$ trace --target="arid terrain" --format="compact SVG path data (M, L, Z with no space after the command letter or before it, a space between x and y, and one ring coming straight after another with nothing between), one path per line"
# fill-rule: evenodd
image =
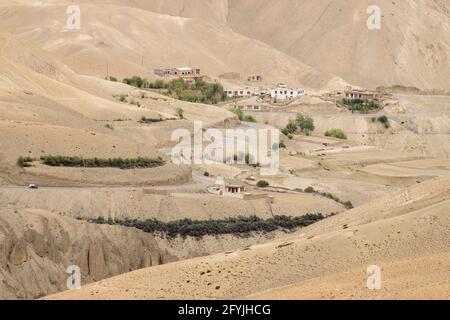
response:
M378 1L382 16L380 30L369 30L366 25L370 1L294 0L101 0L79 1L81 28L67 28L71 0L0 0L0 229L0 299L450 299L450 11L450 4L444 0ZM264 177L258 165L227 163L173 163L174 131L184 128L195 137L194 125L201 122L204 131L268 129L280 131L279 171ZM199 67L204 82L224 91L220 102L196 101L171 94L173 78L160 77L154 69L186 70ZM361 111L343 98L355 92L373 95L361 104L376 101L377 109ZM81 269L81 290L68 290L66 269L74 264ZM219 223L242 223L240 219L265 228L217 232ZM368 266L380 267L382 287L375 291L367 287ZM282 101L274 90L302 88L304 94ZM301 222L295 227L266 227L280 216ZM221 178L231 193L245 189L244 196L215 192ZM310 117L315 126L304 131L298 116ZM132 166L135 160L150 159L156 165ZM147 86L124 81L133 77L146 80ZM285 132L292 123L299 124L294 131ZM189 230L169 233L182 225ZM166 232L148 230L168 226ZM82 165L67 164L81 158ZM159 80L168 86L154 87ZM313 214L321 219L308 221ZM259 81L249 79L258 74ZM342 136L327 133L334 130Z

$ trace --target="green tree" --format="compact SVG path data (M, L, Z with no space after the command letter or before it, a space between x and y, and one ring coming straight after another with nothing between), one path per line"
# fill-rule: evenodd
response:
M313 131L315 130L314 121L311 117L302 115L303 114L298 114L296 119L296 123L302 132L308 134Z

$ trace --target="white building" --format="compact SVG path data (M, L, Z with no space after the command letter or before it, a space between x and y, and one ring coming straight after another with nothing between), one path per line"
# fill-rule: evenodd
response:
M283 84L278 84L277 87L271 90L271 98L279 100L283 100L296 98L305 95L305 90L303 89L296 89L288 88L287 85Z

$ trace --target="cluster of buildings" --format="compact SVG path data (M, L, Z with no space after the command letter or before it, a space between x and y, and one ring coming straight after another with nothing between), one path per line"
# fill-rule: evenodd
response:
M382 92L366 90L359 89L355 89L348 87L343 91L336 91L325 94L323 97L328 98L333 100L346 99L354 101L358 100L367 101L379 101L386 97L386 94Z
M258 91L254 89L249 88L249 87L233 89L226 89L225 91L226 95L230 98L245 98L253 96L269 97L273 99L278 101L291 100L305 95L305 89L291 88L284 84L278 84L276 87L269 90Z
M190 84L193 83L198 80L203 80L204 76L201 75L201 71L199 68L185 67L178 67L176 68L172 68L154 69L154 74L161 77L171 77L182 78L185 82Z

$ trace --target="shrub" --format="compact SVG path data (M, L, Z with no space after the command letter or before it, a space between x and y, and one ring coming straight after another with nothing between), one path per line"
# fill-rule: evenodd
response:
M296 132L298 128L297 125L298 124L294 121L290 121L287 125L285 129L288 133L288 134L292 134Z
M120 95L114 95L113 97L119 101L122 102L127 102L128 95L123 95L124 94Z
M354 207L351 201L347 201L345 202L341 202L344 206L346 209L353 209Z
M314 193L315 191L315 189L311 186L307 187L304 191L306 193Z
M134 76L131 78L127 78L123 79L123 83L139 88L143 87L143 86L146 81L140 77L138 76Z
M144 116L142 116L139 122L142 123L148 124L153 123L165 121L161 118L148 118Z
M268 182L264 180L261 180L257 182L257 187L260 188L266 188L270 186L269 182Z
M284 150L286 147L286 146L284 142L282 141L279 142L281 143L274 143L272 146L272 150L276 151L283 148Z
M118 81L118 79L112 76L110 76L109 79L109 81L116 82Z
M251 122L255 123L256 121L256 120L253 116L249 115L245 115L241 109L234 109L230 111L232 112L237 115L237 116L240 121Z
M325 132L325 136L330 137L338 138L339 139L347 139L347 137L343 130L339 129L331 129Z
M184 110L181 108L177 108L176 110L176 114L179 119L184 119Z
M205 171L203 175L206 177L209 177L210 176L209 172Z
M114 127L110 124L106 124L105 127L111 130L114 130Z
M388 129L390 126L389 120L387 116L383 115L383 116L378 117L377 121L383 124L386 129Z
M255 118L253 116L249 115L245 115L243 121L248 122L256 123L257 122Z
M32 166L29 164L34 161L35 161L35 159L29 156L25 157L20 156L17 160L17 165L21 167L28 167Z

